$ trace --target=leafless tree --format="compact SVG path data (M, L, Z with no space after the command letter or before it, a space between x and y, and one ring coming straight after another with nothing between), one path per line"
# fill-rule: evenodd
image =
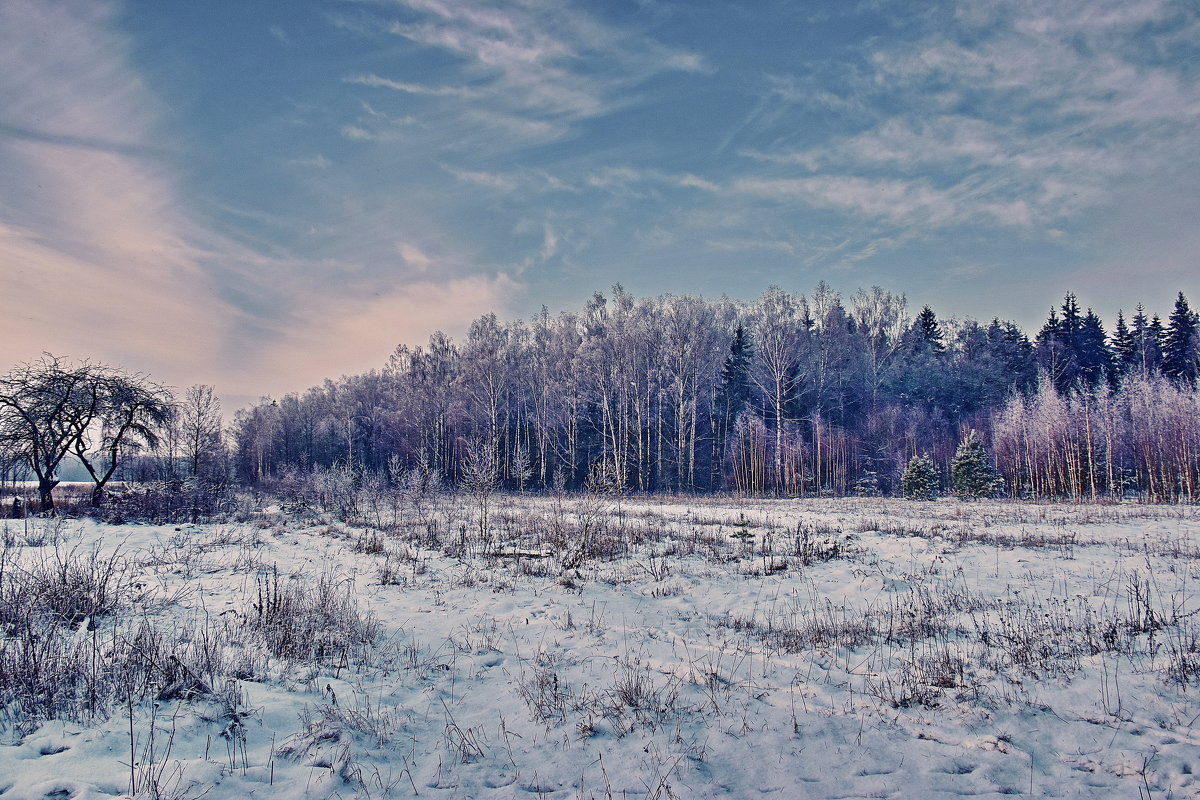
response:
M476 438L467 442L462 467L461 485L474 498L479 513L478 522L481 539L486 538L489 531L489 514L491 497L499 487L499 468L495 445L491 440L484 438Z
M37 477L40 505L45 514L54 510L53 490L58 484L57 472L69 453L79 459L95 483L93 503L103 502L105 487L125 457L140 446L155 447L174 410L172 394L143 375L128 373L116 368L84 362L74 363L46 353L41 359L22 364L0 378L0 446L17 456Z
M92 501L97 506L103 504L106 486L125 457L142 448L154 449L172 420L174 412L174 398L168 389L152 382L145 375L128 373L109 367L94 367L92 378L85 386L85 401L98 412L92 424L79 427L72 443L73 454L82 464L94 482Z
M775 491L781 491L784 484L784 452L785 424L791 419L788 410L801 383L801 354L808 331L806 321L808 313L807 301L802 297L796 298L778 287L770 287L758 302L752 321L752 332L755 344L755 359L751 374L752 380L765 400L773 425L773 480Z
M190 477L200 477L218 470L223 472L224 446L222 439L222 419L220 402L214 392L214 387L207 385L195 385L188 388L179 406L176 421L177 436Z

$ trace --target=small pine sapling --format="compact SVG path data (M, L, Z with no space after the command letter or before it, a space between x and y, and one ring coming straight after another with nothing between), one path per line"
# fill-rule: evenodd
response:
M904 470L901 481L903 494L905 498L913 500L935 500L939 487L938 471L932 459L927 454L912 457Z
M1003 479L992 464L989 456L976 430L970 430L958 447L951 461L951 478L954 491L959 497L970 498L989 497L997 493L1003 487Z

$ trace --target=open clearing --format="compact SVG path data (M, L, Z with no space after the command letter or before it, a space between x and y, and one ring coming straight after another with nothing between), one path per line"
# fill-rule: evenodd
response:
M248 508L240 523L189 526L113 525L71 520L7 521L0 570L5 691L0 719L0 799L93 798L130 794L186 798L413 796L437 798L812 797L1199 797L1200 508L1175 506L1065 505L983 501L653 499L570 496L493 498L485 528L470 500L446 497L417 508L374 509L381 529L345 527L323 513L291 507Z

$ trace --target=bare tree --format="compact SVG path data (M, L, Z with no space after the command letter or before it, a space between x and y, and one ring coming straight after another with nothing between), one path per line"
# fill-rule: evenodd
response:
M48 513L54 510L53 489L58 485L57 472L62 461L70 451L79 427L91 425L97 411L83 402L85 386L90 377L91 367L87 365L71 365L56 357L46 354L40 360L19 365L0 379L0 440L7 451L31 470L37 477L40 504L43 512Z
M775 491L781 491L784 484L784 427L789 418L788 410L802 382L800 355L808 333L808 303L803 297L797 298L773 285L759 300L752 318L752 330L756 348L751 377L768 406L773 424L774 445L773 452L774 465L773 474Z
M71 452L79 458L95 482L93 502L102 503L105 486L124 457L139 445L154 446L173 409L171 394L144 376L86 362L75 364L46 353L40 360L21 364L0 379L0 445L18 458L36 475L42 512L54 511L53 489L59 484L57 473L64 458Z
M191 477L200 477L216 471L219 466L223 472L224 446L222 439L222 419L220 402L214 393L214 387L207 385L193 385L186 391L176 417L177 436Z
M869 390L872 407L876 405L881 387L901 345L903 334L909 325L909 318L906 312L907 301L904 295L897 296L874 285L869 293L861 289L852 297L851 316L856 324L856 330L865 342L863 370Z
M489 513L491 496L499 487L499 467L496 448L492 440L484 438L476 438L467 442L465 455L462 465L462 485L474 498L479 510L479 530L481 539L486 538L489 528Z
M525 486L533 474L529 451L525 445L521 444L514 449L509 464L509 470L512 477L516 480L518 492L524 492Z
M97 506L103 503L107 484L124 458L142 447L153 448L158 445L161 435L173 419L174 399L170 391L140 374L130 374L114 368L93 367L92 378L85 385L82 399L97 412L91 424L78 426L72 444L73 453L94 481L92 503Z

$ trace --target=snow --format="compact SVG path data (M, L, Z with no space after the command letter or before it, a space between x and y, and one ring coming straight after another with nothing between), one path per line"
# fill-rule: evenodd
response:
M32 726L0 714L0 799L107 798L128 794L134 781L145 795L210 799L420 796L442 798L795 797L991 797L1014 794L1060 797L1200 797L1197 686L1200 549L1200 509L1185 507L847 500L611 499L580 501L504 496L492 508L493 530L480 537L470 501L445 498L434 511L437 532L415 523L381 535L381 553L368 532L319 518L293 519L271 507L243 523L189 526L107 525L82 520L39 532L40 521L5 523L4 537L27 563L72 548L122 554L139 589L117 622L100 619L97 630L144 619L183 645L195 645L204 630L224 641L224 663L238 666L217 685L163 693L91 721L48 720ZM270 585L311 587L322 577L380 623L373 645L331 652L318 666L254 649L254 605ZM608 549L563 568L570 542L554 544L554 520L592 524Z

